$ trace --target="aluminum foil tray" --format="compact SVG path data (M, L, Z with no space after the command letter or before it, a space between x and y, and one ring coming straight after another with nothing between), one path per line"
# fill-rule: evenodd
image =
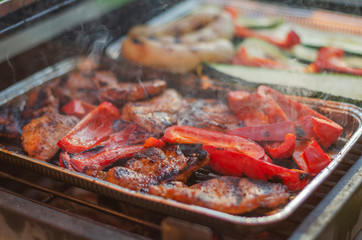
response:
M344 129L343 133L333 148L334 152L333 159L329 165L318 175L284 207L274 214L266 216L252 217L232 215L192 205L185 204L151 195L135 192L104 181L86 175L81 173L74 172L51 163L41 161L27 156L20 151L9 150L6 144L0 145L0 160L7 161L16 166L20 166L40 173L60 181L126 202L130 203L165 214L212 227L212 228L221 232L230 231L260 231L269 227L285 219L292 214L333 171L360 137L362 133L362 109L352 104L334 102L317 99L299 97L295 97L297 98L341 125ZM58 63L43 70L29 77L5 90L0 93L0 105L8 103L19 104L24 100L28 92L57 77L59 77L72 71L76 68L81 58L72 58Z

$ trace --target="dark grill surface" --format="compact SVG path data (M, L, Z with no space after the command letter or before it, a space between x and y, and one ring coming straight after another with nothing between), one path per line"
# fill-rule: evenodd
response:
M13 210L13 205L4 203L12 197L17 205L15 200L28 201L36 207L44 206L46 210L44 214L39 215L33 214L31 206L26 206L20 214L33 225L43 221L45 234L54 233L60 222L62 234L69 234L72 239L81 236L80 238L95 238L107 235L111 232L110 239L116 238L120 236L134 238L144 237L154 239L160 239L168 234L174 234L184 228L188 229L186 234L192 237L203 235L206 239L210 237L217 239L231 239L235 238L242 239L288 239L305 219L326 196L353 165L358 161L362 153L362 140L360 139L335 171L329 177L308 199L292 216L267 231L244 235L243 233L230 233L230 236L224 236L210 229L179 220L171 219L164 215L112 199L78 188L71 186L37 174L26 169L9 165L5 162L0 161L0 194L4 195L0 204L0 211L5 219L2 223L8 226L0 226L11 232L16 232L21 239L21 231L13 227L5 213ZM90 229L79 226L69 225L68 217L82 222L83 225L92 224L92 229L99 228L98 235L88 236ZM49 222L48 216L55 213L57 221ZM8 236L2 236L8 232L0 232L0 238ZM44 239L49 238L43 235Z

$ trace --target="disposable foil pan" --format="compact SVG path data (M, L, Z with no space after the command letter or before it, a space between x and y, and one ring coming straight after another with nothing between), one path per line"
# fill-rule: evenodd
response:
M272 215L256 217L239 216L228 214L213 210L197 206L182 203L147 194L135 192L101 180L79 173L62 168L54 164L41 161L27 156L19 152L11 151L0 146L0 159L7 161L14 165L21 166L47 176L67 183L71 185L90 190L106 196L159 212L165 214L212 227L212 228L221 232L258 231L265 229L286 219L300 206L333 171L360 137L362 132L362 109L352 104L334 102L317 99L298 97L295 98L302 101L333 120L343 126L344 130L334 148L335 152L333 159L329 165L319 174L285 206L276 213ZM74 70L81 59L79 58L72 58L49 67L0 92L0 106L10 102L16 104L18 98L24 98L30 90Z

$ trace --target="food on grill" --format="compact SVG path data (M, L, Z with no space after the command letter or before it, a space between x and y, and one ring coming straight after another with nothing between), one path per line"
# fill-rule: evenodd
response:
M178 196L183 196L179 201L199 205L226 212L239 214L258 207L274 207L287 201L291 192L300 190L331 161L324 151L337 140L343 130L340 126L319 113L266 86L259 86L255 92L248 92L237 89L231 92L217 86L211 90L218 95L227 96L227 101L207 98L190 98L171 88L167 88L166 81L160 80L147 81L140 83L120 82L121 78L107 71L86 68L83 72L79 70L57 79L30 93L23 111L20 107L15 110L8 105L3 106L3 116L5 124L12 119L25 119L18 124L28 124L23 128L22 139L23 149L30 156L46 161L54 162L58 157L60 166L101 179L135 191L149 192L160 195L159 190L166 189L167 194L162 196L178 200ZM16 134L5 136L16 137L21 133L20 125L10 126ZM248 189L234 189L239 183ZM228 200L233 204L219 203L220 199ZM243 202L235 203L241 194ZM284 166L280 165L279 159L284 160ZM249 191L258 191L257 196ZM250 180L238 178L247 176ZM255 181L250 179L257 179L265 181ZM217 179L221 175L228 175Z
M17 107L15 107L7 105L2 105L4 106L0 106L0 137L2 137L12 139L20 138L22 133L22 129L25 123L26 123L26 119L22 118L22 114L21 110Z
M165 147L161 149L152 147L142 152L135 154L125 165L125 167L145 175L160 182L176 181L180 181L186 183L186 181L190 176L194 172L198 169L204 166L208 163L209 159L207 153L202 150L199 152L195 152L194 156L190 156L186 157L183 153L179 145L171 145Z
M186 72L195 69L202 61L223 62L230 61L234 52L234 47L230 40L233 36L234 32L234 28L230 14L218 7L204 7L191 13L191 14L173 23L155 27L149 26L137 26L130 30L127 37L122 44L122 56L127 59L133 62L139 63L145 66L165 69L174 72Z
M250 211L259 207L273 208L286 203L290 197L286 187L280 184L267 183L267 182L235 177L224 176L202 182L188 187L172 186L165 184L157 186L150 186L149 191L151 194L175 200L181 202L200 206L232 214L241 214Z
M166 87L166 82L161 80L155 80L151 81L146 81L139 83L119 83L114 87L110 87L104 88L98 92L98 99L101 101L107 101L112 103L117 106L123 106L127 102L132 101L136 101L146 99L150 97L158 95L163 92Z
M111 104L107 102L104 102L101 104L82 119L67 135L58 142L58 146L64 150L70 153L74 153L81 152L88 149L92 147L109 136L110 134L114 133L113 127L114 125L114 121L119 120L120 116L120 111L116 107Z
M130 102L126 104L123 108L122 113L122 120L126 121L130 121L135 123L141 127L152 133L159 134L163 133L164 129L169 126L173 125L177 123L177 115L180 110L186 105L186 101L177 91L172 89L168 89L162 94L154 98L149 101L141 102Z
M128 160L124 167L117 167L110 169L104 179L104 180L137 191L147 191L148 186L175 181L180 181L185 183L191 174L208 163L209 159L207 153L203 151L197 153L193 156L185 156L178 145L170 145L161 149L152 147L134 154L132 158Z
M193 99L189 100L187 106L180 111L178 115L178 124L183 125L187 125L213 131L222 132L238 127L239 121L235 114L231 111L229 107L221 102L215 99Z
M59 147L57 146L57 142L61 139L76 125L79 120L75 117L51 113L52 114L46 114L38 118L31 120L31 122L24 126L22 134L22 145L25 151L30 156L37 159L45 161L50 160L59 151Z
M204 145L203 149L209 153L210 157L210 161L209 166L215 171L224 175L237 176L246 176L255 179L282 183L288 187L291 190L295 191L300 190L306 186L309 181L309 173L298 169L288 169L260 159L253 158L245 154L231 150L208 145Z

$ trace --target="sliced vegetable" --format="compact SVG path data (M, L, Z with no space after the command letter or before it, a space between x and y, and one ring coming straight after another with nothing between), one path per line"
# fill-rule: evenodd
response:
M247 38L240 43L237 48L237 51L232 62L235 64L239 64L247 66L265 67L269 68L284 69L288 69L298 71L302 71L305 69L306 65L299 62L293 57L291 57L284 51L278 47L272 44L260 39L254 38Z
M289 169L256 159L242 153L227 149L208 145L204 145L203 149L209 153L210 157L209 166L215 171L225 175L240 176L245 176L256 179L282 183L287 186L291 190L296 191L305 187L309 180L309 174L303 171L294 169Z
M118 160L130 158L132 156L136 153L144 149L143 145L128 146L121 143L117 144L112 145L108 145L106 148L101 145L82 152L83 153L78 153L70 156L68 152L63 152L60 154L60 158L70 158L69 162L72 168L79 172L84 172L85 167L98 166L102 169L112 164Z
M362 100L362 92L359 90L362 89L362 78L359 76L331 73L312 73L294 72L286 70L261 68L238 65L222 64L208 63L203 65L202 73L211 77L216 77L227 80L229 79L234 82L238 80L243 81L245 85L249 85L256 86L260 84L271 84L289 87L292 87L308 89L314 92L317 91L342 97L349 99Z
M113 133L113 125L114 121L120 118L120 110L108 102L103 102L81 120L64 138L59 141L57 145L62 149L69 153L75 153L83 151L90 148L103 140Z
M235 34L237 37L246 38L254 37L255 38L259 38L270 43L282 48L289 48L294 46L295 45L300 44L300 39L297 33L291 30L286 36L283 40L276 39L270 36L264 35L262 34L242 26L235 26Z
M316 175L327 166L328 166L331 161L327 154L326 154L318 144L315 139L312 138L311 141L302 154L302 156L306 161L308 165L309 169L309 173L313 176Z
M74 99L65 105L61 108L61 111L68 115L73 115L79 118L82 118L87 114L96 108L97 107L84 101L78 99Z
M336 123L332 121L326 121L326 120L313 117L312 119L313 125L313 129L318 139L318 141L322 146L326 148L328 147L337 140L342 133L343 132L343 128L339 125Z
M322 47L324 48L320 48L318 52L316 61L313 63L315 68L318 72L321 72L325 70L330 71L341 73L345 73L355 75L362 76L362 69L360 68L356 68L348 66L346 63L341 60L344 55L344 51L342 49L330 47Z
M285 159L291 157L293 153L295 147L296 139L295 135L289 133L285 135L285 140L280 145L276 144L268 143L264 146L268 155L272 158L275 159Z
M296 130L296 122L292 121L284 121L286 122L282 122L270 124L257 125L244 127L231 130L228 131L227 134L236 135L248 138L254 141L282 141L285 139L285 135L289 133L294 134L295 134Z
M168 143L187 144L204 144L211 145L222 148L231 149L244 154L252 158L259 159L264 158L265 150L259 145L245 138L237 136L216 132L211 131L199 128L187 126L172 126L167 128L162 139L164 141Z
M165 146L166 144L165 142L160 139L159 139L153 137L149 137L151 138L147 138L144 144L145 147L154 147L161 148Z
M305 140L297 140L295 146L294 151L292 156L294 161L298 166L300 169L304 171L309 173L310 172L309 167L307 162L302 156L303 153L306 148L309 144L309 140L303 139Z

